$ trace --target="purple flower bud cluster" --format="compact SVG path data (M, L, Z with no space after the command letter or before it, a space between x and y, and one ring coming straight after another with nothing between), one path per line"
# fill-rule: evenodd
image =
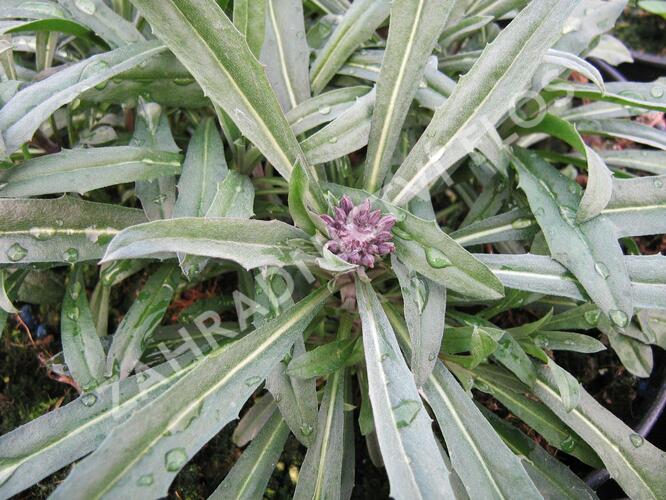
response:
M325 215L321 216L327 226L330 238L325 247L330 251L347 262L371 268L385 255L394 252L395 248L393 243L391 230L397 219L392 215L382 215L380 210L371 211L369 198L356 207L349 197L345 195L334 209L334 216Z

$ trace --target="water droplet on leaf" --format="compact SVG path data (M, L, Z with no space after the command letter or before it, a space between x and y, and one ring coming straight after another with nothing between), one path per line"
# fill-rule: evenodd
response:
M137 481L137 485L140 486L148 486L152 485L154 481L153 474L145 474L140 477Z
M88 393L81 396L81 401L84 406L89 407L93 406L96 402L97 400L97 396L93 393Z
M184 448L176 448L169 451L165 456L165 466L168 472L177 472L187 461L187 455Z
M568 435L565 439L561 441L560 446L562 450L566 452L569 452L573 451L577 444L576 439L572 435Z
M446 255L434 247L430 247L425 250L426 259L429 265L434 268L438 269L442 269L453 265Z
M403 428L409 426L414 420L418 414L421 408L421 404L419 401L411 400L404 400L392 409L396 418L396 424L398 428Z
M85 14L90 15L94 15L96 11L96 6L92 0L75 0L74 4L79 10Z
M300 427L300 429L301 433L305 436L310 436L314 430L313 426L307 423L303 423Z
M10 246L6 253L8 259L12 262L18 262L27 257L28 251L18 243L15 243L11 246Z
M253 386L261 382L262 380L262 378L258 376L254 376L245 380L245 384L248 386Z
M609 314L611 321L616 325L621 328L627 327L629 320L627 314L622 311L618 310L611 310Z
M596 262L594 266L596 273L602 277L603 279L607 279L608 278L610 273L609 272L608 268L604 263L600 262Z
M69 263L74 263L78 261L79 256L79 252L74 248L68 248L63 254L63 260Z
M632 444L635 448L638 448L643 445L644 441L643 437L636 433L632 433L630 436L630 440Z

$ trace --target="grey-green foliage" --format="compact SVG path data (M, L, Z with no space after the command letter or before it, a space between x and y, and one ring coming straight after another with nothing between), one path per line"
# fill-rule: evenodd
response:
M43 317L60 323L47 368L80 391L77 399L0 437L0 498L12 497L79 460L52 494L53 498L165 497L181 469L228 425L233 425L232 441L243 450L225 477L205 478L218 486L212 498L262 497L288 439L304 445L295 498L351 498L354 487L355 455L367 453L373 463L384 466L394 498L595 498L595 493L559 458L566 453L591 468L606 467L627 496L655 500L664 495L665 454L597 403L576 378L601 350L616 358L628 374L647 379L663 357L654 351L666 347L666 257L654 254L666 229L666 133L639 115L666 110L666 82L606 82L587 58L606 41L627 0L128 0L3 0L0 11L0 325L7 332L24 301L38 303ZM368 267L342 260L340 249L360 251L388 252ZM359 207L333 228L327 215L343 219L344 198L381 213L357 218ZM397 220L376 242L373 224L388 214ZM492 411L499 403L514 416L504 420ZM572 70L589 79L589 84L568 78ZM630 148L613 148L616 140L633 142ZM559 451L547 454L541 442Z

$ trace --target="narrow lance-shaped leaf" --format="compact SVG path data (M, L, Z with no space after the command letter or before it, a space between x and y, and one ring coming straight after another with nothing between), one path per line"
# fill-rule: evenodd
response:
M438 38L445 25L454 2L453 0L394 0L391 5L390 24L387 44L377 84L377 96L372 121L364 174L364 186L367 191L374 192L379 188L390 166L394 151L399 139L401 129L412 101L420 84L428 57L431 55Z
M391 496L398 499L446 497L453 498L448 472L436 443L431 427L431 422L422 403L412 376L402 356L393 330L371 285L356 279L357 298L363 329L363 336L370 394L378 440L391 485Z
M568 143L577 151L585 157L588 173L588 180L586 190L580 201L576 215L576 222L581 223L596 217L607 205L612 195L613 187L613 175L601 157L591 148L587 146L574 126L565 120L548 113L535 128L522 130L526 133L535 133L544 132L554 136Z
M168 119L161 106L153 102L147 102L141 97L138 102L138 109L134 133L131 140L130 145L135 146L144 146L175 153L180 151L173 138ZM172 217L176 198L176 184L174 175L169 175L166 170L164 175L160 176L155 179L147 181L138 180L135 184L135 192L141 203L143 209L149 220L168 219Z
M288 202L290 214L295 224L309 234L313 236L316 232L316 227L311 217L307 207L308 179L302 167L298 164L294 169L289 185L289 191Z
M233 3L233 22L236 27L244 37L253 55L258 59L265 39L265 14L266 4L272 0L235 0Z
M391 256L392 268L398 278L402 292L404 307L405 318L410 334L412 346L412 355L410 364L417 386L422 386L426 382L436 363L444 332L446 297L446 288L408 269L397 257Z
M641 236L662 234L666 233L666 175L659 176L648 176L629 179L615 179L612 196L606 208L602 213L611 220L617 229L620 236Z
M598 454L613 477L630 498L659 500L666 488L666 476L662 473L666 467L666 453L658 449L641 436L635 433L615 416L592 398L585 390L581 389L579 403L569 413L555 387L554 377L549 368L544 366L540 370L540 375L533 392L557 414L560 418L583 438Z
M222 500L230 498L249 500L261 497L265 491L276 464L280 457L289 434L289 429L278 411L274 408L273 414L247 448L236 462L223 481L210 496L208 500Z
M520 457L525 469L543 497L548 498L566 498L572 500L596 500L597 496L594 492L585 482L533 440L509 423L483 407L479 407L483 414L513 452Z
M83 392L87 392L93 389L104 381L105 353L94 323L84 286L81 266L76 266L70 275L70 280L63 300L61 316L61 337L65 361L69 371L76 382Z
M458 82L453 93L436 112L426 131L392 179L386 189L384 198L399 205L404 204L424 189L432 181L444 173L459 160L472 151L483 135L483 124L492 126L510 110L521 96L539 65L543 56L561 33L561 29L576 1L572 0L544 0L537 2L531 2L491 44L487 46L470 71Z
M307 234L298 229L277 220L270 221L250 220L235 218L214 219L196 218L178 218L180 219L163 220L137 225L121 232L113 240L107 249L104 261L132 258L162 257L180 252L214 258L233 260L248 269L264 266L285 266L305 257L290 246L291 240L306 239Z
M574 218L580 201L575 184L529 151L516 150L513 162L520 176L519 187L525 192L536 219L542 228L553 258L560 262L575 275L592 299L613 322L621 328L626 327L633 314L633 306L631 296L631 285L621 249L611 223L601 215L583 224L577 224Z
M303 4L302 0L267 0L266 5L266 38L261 51L261 62L265 64L268 77L283 109L287 111L295 107L301 102L310 97L309 64L309 49L305 34Z
M228 173L228 169L224 154L224 147L218 131L212 118L206 118L196 129L189 144L185 161L183 165L183 171L178 184L178 195L174 208L173 217L204 217L209 209L217 192L218 183L222 181ZM205 260L195 259L195 262L187 258L186 254L178 253L179 261L185 275L193 278L205 265Z
M305 345L303 337L295 338L290 355L276 364L266 379L266 387L273 396L285 421L296 438L307 447L312 446L316 437L318 400L315 379L305 380L292 377L286 372L290 356L299 356L305 353ZM270 319L282 314L283 310L293 305L293 300L291 296L293 279L291 275L274 273L265 275L258 273L255 279L255 301L266 310L267 314L254 314L254 327L260 326Z
M28 141L43 122L60 107L71 102L84 92L138 65L166 49L156 41L128 45L107 53L96 55L59 71L47 78L31 85L20 91L4 106L0 109L0 130L4 138L7 154L16 151L24 142Z
M0 199L0 213L4 214L0 222L0 263L13 265L26 263L47 262L64 262L73 263L77 261L100 259L108 242L124 228L145 222L145 217L142 211L109 204L95 203L67 196L55 199Z
M83 25L88 27L110 44L117 47L132 43L145 41L145 39L132 23L126 20L115 12L102 0L58 0L59 4L67 9L72 18Z
M121 379L126 377L134 368L140 358L147 340L160 323L172 298L180 276L178 268L171 264L163 264L148 280L118 327L113 337L113 341L109 350L107 362L107 375L119 375Z
M342 19L331 36L319 51L311 69L310 76L313 94L319 94L358 46L365 42L384 21L389 15L391 2L387 0L358 0L346 11Z
M648 125L636 121L617 119L609 119L607 120L582 120L577 122L577 127L580 133L591 135L597 135L605 137L626 139L641 144L647 145L662 150L666 150L666 133Z
M308 166L294 134L288 124L262 67L249 48L242 34L236 29L215 0L132 0L160 38L164 41L214 102L225 111L248 139L252 141L284 178L289 178L293 164L300 160L302 165ZM308 171L315 178L317 173Z
M482 416L470 398L442 363L438 361L423 390L444 435L453 467L465 486L471 498L539 498L537 491L517 458L502 442ZM396 331L400 343L407 354L411 350L409 334L402 319L395 309L388 305L385 309Z
M132 146L117 146L100 148L65 150L59 153L47 155L29 160L0 174L0 197L18 197L70 192L82 193L108 186L139 180L150 180L165 175L180 174L180 155L176 153Z
M258 387L275 364L285 355L297 336L301 335L331 293L325 285L314 292L278 317L243 338L209 354L166 392L151 403L139 409L125 422L115 428L100 447L80 464L59 487L53 495L55 499L84 495L88 498L107 495L133 497L141 496L160 497L167 495L169 486L177 474L192 456L225 425L236 417L243 404ZM176 397L180 404L172 404Z
M356 100L356 102L330 123L304 140L301 145L310 163L317 164L340 158L365 146L367 142L370 129L372 112L375 100L375 91L374 89Z
M337 371L328 378L319 412L317 428L317 437L313 445L309 447L299 473L299 478L294 495L294 500L303 500L333 498L340 498L343 466L345 420L344 405L345 387L348 377L344 369Z

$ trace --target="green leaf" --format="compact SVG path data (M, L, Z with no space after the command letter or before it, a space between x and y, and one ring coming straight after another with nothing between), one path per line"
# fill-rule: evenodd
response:
M364 173L364 188L371 193L379 189L389 169L402 127L423 75L427 61L446 23L454 2L446 0L396 0L392 2L388 39L381 70L377 82L377 96L373 114Z
M294 357L290 362L287 369L287 374L293 377L306 379L329 375L334 373L344 367L354 351L356 343L356 339L347 339L343 340L336 340Z
M29 160L0 174L0 197L17 197L69 192L83 193L104 187L139 180L150 180L168 174L180 174L180 155L170 152L127 146L98 148L66 150Z
M657 129L641 123L633 121L617 119L610 119L606 120L582 120L577 122L577 127L580 133L590 135L598 135L603 137L618 138L624 139L654 147L662 150L666 150L666 133Z
M641 236L662 234L666 233L666 175L659 176L648 176L631 179L615 179L613 193L608 205L602 214L607 216L618 230L619 236Z
M302 500L330 498L341 498L342 477L344 449L345 419L344 408L345 386L348 381L348 376L343 369L332 374L327 381L319 411L317 429L317 437L313 445L309 447L299 472L299 476L293 499Z
M265 424L249 446L243 453L226 476L224 480L209 497L210 500L222 500L226 498L231 498L248 500L257 498L263 495L289 435L289 429L278 411L274 410L272 416Z
M68 369L74 380L83 392L89 392L104 381L105 353L94 323L86 294L81 266L76 266L70 274L70 280L62 303L61 316L61 338L64 356Z
M105 495L135 497L140 496L161 497L166 495L170 485L178 472L199 449L225 425L237 416L239 410L311 321L331 293L325 285L314 292L278 317L239 340L206 356L166 392L151 403L135 411L129 419L115 428L102 445L92 454L78 465L52 496L56 499L71 497L85 491L87 496L100 497ZM174 404L174 397L180 404Z
M174 209L173 217L201 217L205 216L212 203L217 191L217 184L223 181L228 173L228 169L224 155L224 147L218 131L212 118L207 118L200 123L193 135L189 145L178 187L179 194Z
M258 59L265 39L265 20L266 0L235 0L233 4L233 23L238 30L243 35L253 55Z
M608 337L611 347L619 357L622 364L629 372L640 378L648 378L652 372L653 366L653 354L650 346L640 341L623 334L633 325L628 325L628 328L623 331L619 331L604 317L600 318L597 327Z
M252 141L282 176L288 179L294 164L298 161L316 178L316 173L308 170L307 163L296 138L288 124L262 66L253 55L242 34L236 29L214 0L133 0L134 4L150 24L158 37L165 42L213 101L227 113L245 136Z
M392 269L398 278L402 293L404 305L404 315L409 330L412 347L412 355L410 364L417 386L422 386L426 382L436 363L442 342L444 331L446 304L446 288L410 270L393 255L391 259Z
M538 2L531 2L495 40L492 44L488 45L471 70L458 82L453 93L437 111L422 137L413 148L386 188L383 198L397 205L403 205L472 150L484 134L480 128L480 120L493 125L512 109L516 101L522 94L546 52L561 33L561 29L576 2L569 0L545 0Z
M612 224L601 215L583 224L575 223L576 211L580 201L577 191L571 188L577 186L530 151L516 150L513 163L519 174L520 179L519 186L526 194L533 212L544 234L552 255L572 272L584 287L589 295L605 314L612 318L619 326L626 326L633 314L633 307L631 293L631 285L622 253Z
M557 81L549 85L545 91L548 96L572 95L579 98L591 99L614 103L626 106L630 106L658 111L666 111L666 78L662 77L652 82L610 82L606 84L605 92L595 85L578 83L569 81Z
M60 107L71 102L87 90L103 83L117 75L142 63L166 48L154 41L128 45L104 54L96 55L67 67L45 79L35 83L18 92L0 111L0 130L4 138L7 153L15 152L24 142L29 140L42 123Z
M576 222L581 223L598 216L607 205L612 195L613 187L613 176L601 157L591 148L587 146L574 126L568 122L554 115L546 114L538 125L530 129L522 129L522 132L533 133L545 132L568 143L580 154L584 155L588 173L588 182L584 195L580 201L576 215Z
M59 4L66 9L73 19L93 31L114 47L120 47L128 44L146 41L145 39L132 23L126 20L115 12L102 0L58 0Z
M609 166L630 168L652 173L658 175L662 175L666 174L666 152L660 151L629 149L616 151L610 150L603 150L598 152Z
M568 468L547 452L532 439L506 421L484 408L480 407L483 414L488 420L495 430L516 455L520 456L525 469L539 491L544 498L566 498L572 500L588 499L593 500L597 499L595 492L581 479Z
M125 380L116 385L107 384L54 411L48 413L0 437L0 447L3 451L0 457L0 495L8 498L22 491L58 470L94 451L114 427L124 422L137 407L146 405L171 386L194 365L175 371L171 362L152 368L149 372Z
M302 0L269 0L266 4L266 37L261 53L261 62L265 64L268 77L282 107L286 111L292 109L310 97L309 64L309 49L305 34L303 4Z
M666 2L662 0L644 0L639 2L638 3L639 7L648 11L654 14L660 15L666 19Z
M535 335L533 339L535 344L540 347L554 351L561 350L591 354L605 350L606 348L601 342L589 336L565 331L558 331L542 330Z
M427 400L434 413L445 439L453 467L465 486L471 498L539 498L536 490L519 461L504 444L483 417L470 398L442 363L438 361L433 371L423 389ZM401 318L395 309L389 306L386 311L397 333L398 339L407 353L410 349L409 335Z
M15 314L19 312L13 305L9 296L9 287L7 284L6 273L4 269L0 271L0 312ZM0 330L1 331L4 327L4 323L0 329ZM6 313L4 316L6 317Z
M360 85L331 90L306 100L302 102L297 106L285 114L295 134L300 135L323 124L334 120L356 103L356 99L368 93L372 88Z
M308 210L306 198L309 190L308 180L305 172L300 165L296 165L293 171L289 186L288 204L290 214L295 224L311 236L315 234L317 230Z
M538 293L572 298L578 300L588 300L587 294L572 274L563 266L549 257L531 254L514 255L504 254L473 254L476 258L488 266L506 287ZM653 261L653 257L641 256L637 262L630 257L625 257L625 263L628 269L631 280L631 294L636 307L666 309L666 294L666 277L655 275L655 271L661 268L663 257L656 256L657 261ZM645 265L640 264L646 259Z
M441 229L435 221L418 218L410 213L363 191L326 183L326 188L338 197L347 194L356 205L369 198L374 207L394 215L398 220L394 236L399 258L407 267L440 284L463 295L483 299L497 299L503 297L503 287L488 269L445 233Z
M488 243L494 243L519 240L531 240L539 229L536 221L529 210L521 209L515 209L508 212L483 219L475 222L454 232L450 235L457 243L464 247Z
M554 49L550 49L544 58L544 62L550 64L558 65L579 73L589 79L599 90L602 95L605 93L605 86L602 75L595 66L574 54L567 52Z
M375 94L374 90L357 99L355 103L342 113L333 121L304 140L301 145L310 163L315 164L327 162L342 157L363 147L367 144L371 121L372 112L375 100Z
M234 218L215 219L195 218L180 218L169 220L160 220L134 226L119 233L109 245L104 261L132 258L143 258L168 255L178 252L215 258L233 260L248 269L269 265L282 266L292 264L295 258L300 257L297 252L289 247L290 240L308 238L305 232L276 220L270 221L250 220Z
M360 0L354 2L350 8L345 12L343 17L333 33L324 46L318 51L317 56L312 65L310 75L312 90L314 94L319 94L358 46L370 38L374 32L384 21L389 15L391 4L390 0Z
M537 432L552 446L575 457L594 468L599 468L603 465L593 450L546 406L542 403L526 396L529 392L529 388L521 384L506 371L496 366L486 365L475 368L473 373L475 387L479 390L491 395L504 405L508 410Z
M178 268L171 264L163 264L150 277L135 300L114 334L107 361L107 376L118 375L122 380L134 369L142 354L147 341L162 320L174 294L180 275Z
M410 498L453 497L446 467L441 458L431 427L431 422L423 406L412 376L403 358L393 330L372 287L357 279L356 284L357 299L363 328L363 338L369 385L369 394L373 410L378 440L391 485L391 496L397 498Z
M666 478L663 473L666 463L666 455L642 437L634 432L610 412L594 400L583 388L580 392L580 399L576 407L568 412L556 388L553 375L548 367L540 368L540 375L533 392L595 450L612 476L630 498L659 499L666 486Z
M46 262L71 262L99 259L104 253L107 243L124 228L145 222L145 217L141 211L120 206L86 201L68 196L55 199L0 199L0 211L3 215L0 225L0 263L7 264Z

